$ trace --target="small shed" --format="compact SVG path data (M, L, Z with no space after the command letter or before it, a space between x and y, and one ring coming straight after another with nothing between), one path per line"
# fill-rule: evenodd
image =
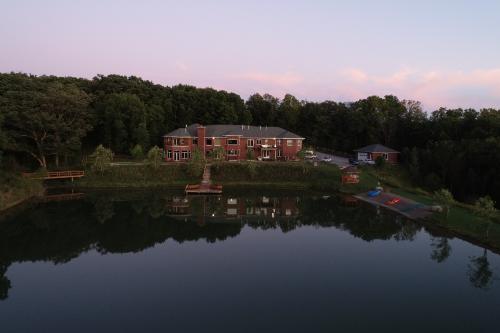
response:
M373 162L380 156L382 157L389 163L395 164L398 163L399 156L399 152L393 149L380 144L373 144L361 148L356 150L355 149L357 161L362 162Z
M350 166L346 167L341 170L342 184L355 184L359 183L360 179L359 180L360 171L354 166Z

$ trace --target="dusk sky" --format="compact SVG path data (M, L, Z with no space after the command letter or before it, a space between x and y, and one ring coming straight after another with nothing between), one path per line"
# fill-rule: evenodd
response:
M88 0L56 1L0 0L0 72L20 72L92 78L97 74L135 75L165 85L185 84L234 91L246 98L253 93L270 93L281 98L287 91L301 99L317 101L322 100L351 101L371 95L396 94L399 98L420 100L427 111L440 107L500 107L500 1L443 1L204 1L124 1Z

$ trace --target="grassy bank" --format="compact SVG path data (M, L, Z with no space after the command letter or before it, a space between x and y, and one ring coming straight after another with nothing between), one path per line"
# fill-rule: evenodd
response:
M42 195L44 191L44 189L41 181L24 178L9 172L2 171L0 177L0 211L8 209L32 197Z
M497 214L491 218L482 217L477 215L473 206L458 202L451 206L448 213L436 213L425 223L431 226L445 229L460 236L500 250L500 214ZM428 205L436 204L431 193L419 188L415 188L411 183L407 174L402 168L395 166L388 166L381 170L378 170L372 167L366 167L362 168L362 174L368 179L373 179L376 183L378 179L387 191L394 193Z
M271 186L285 188L295 188L319 190L332 191L338 191L340 188L340 171L337 166L321 164L315 167L311 163L301 162L260 162L247 161L243 162L219 163L212 164L211 173L213 182L228 186Z
M193 177L189 175L185 164L162 164L158 169L154 169L146 165L136 164L138 165L116 165L110 167L102 173L90 170L86 170L86 176L75 182L76 186L91 188L102 188L151 187L182 187L189 183L199 183L200 177Z

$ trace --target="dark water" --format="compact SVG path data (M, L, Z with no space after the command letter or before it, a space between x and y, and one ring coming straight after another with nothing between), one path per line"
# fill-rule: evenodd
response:
M80 200L40 203L0 221L0 332L497 332L500 326L500 255L434 230L430 230L388 212L341 197L326 197L303 194L262 192L186 199L181 194L121 191L88 193Z

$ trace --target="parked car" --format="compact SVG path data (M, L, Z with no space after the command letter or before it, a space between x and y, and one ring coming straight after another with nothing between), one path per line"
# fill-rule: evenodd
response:
M323 157L322 161L325 162L332 162L332 158L328 156L324 156L326 157Z
M353 158L349 158L349 164L354 165L359 165L359 162L355 159Z
M317 157L317 155L313 153L309 153L307 151L304 157L306 159L316 159Z

